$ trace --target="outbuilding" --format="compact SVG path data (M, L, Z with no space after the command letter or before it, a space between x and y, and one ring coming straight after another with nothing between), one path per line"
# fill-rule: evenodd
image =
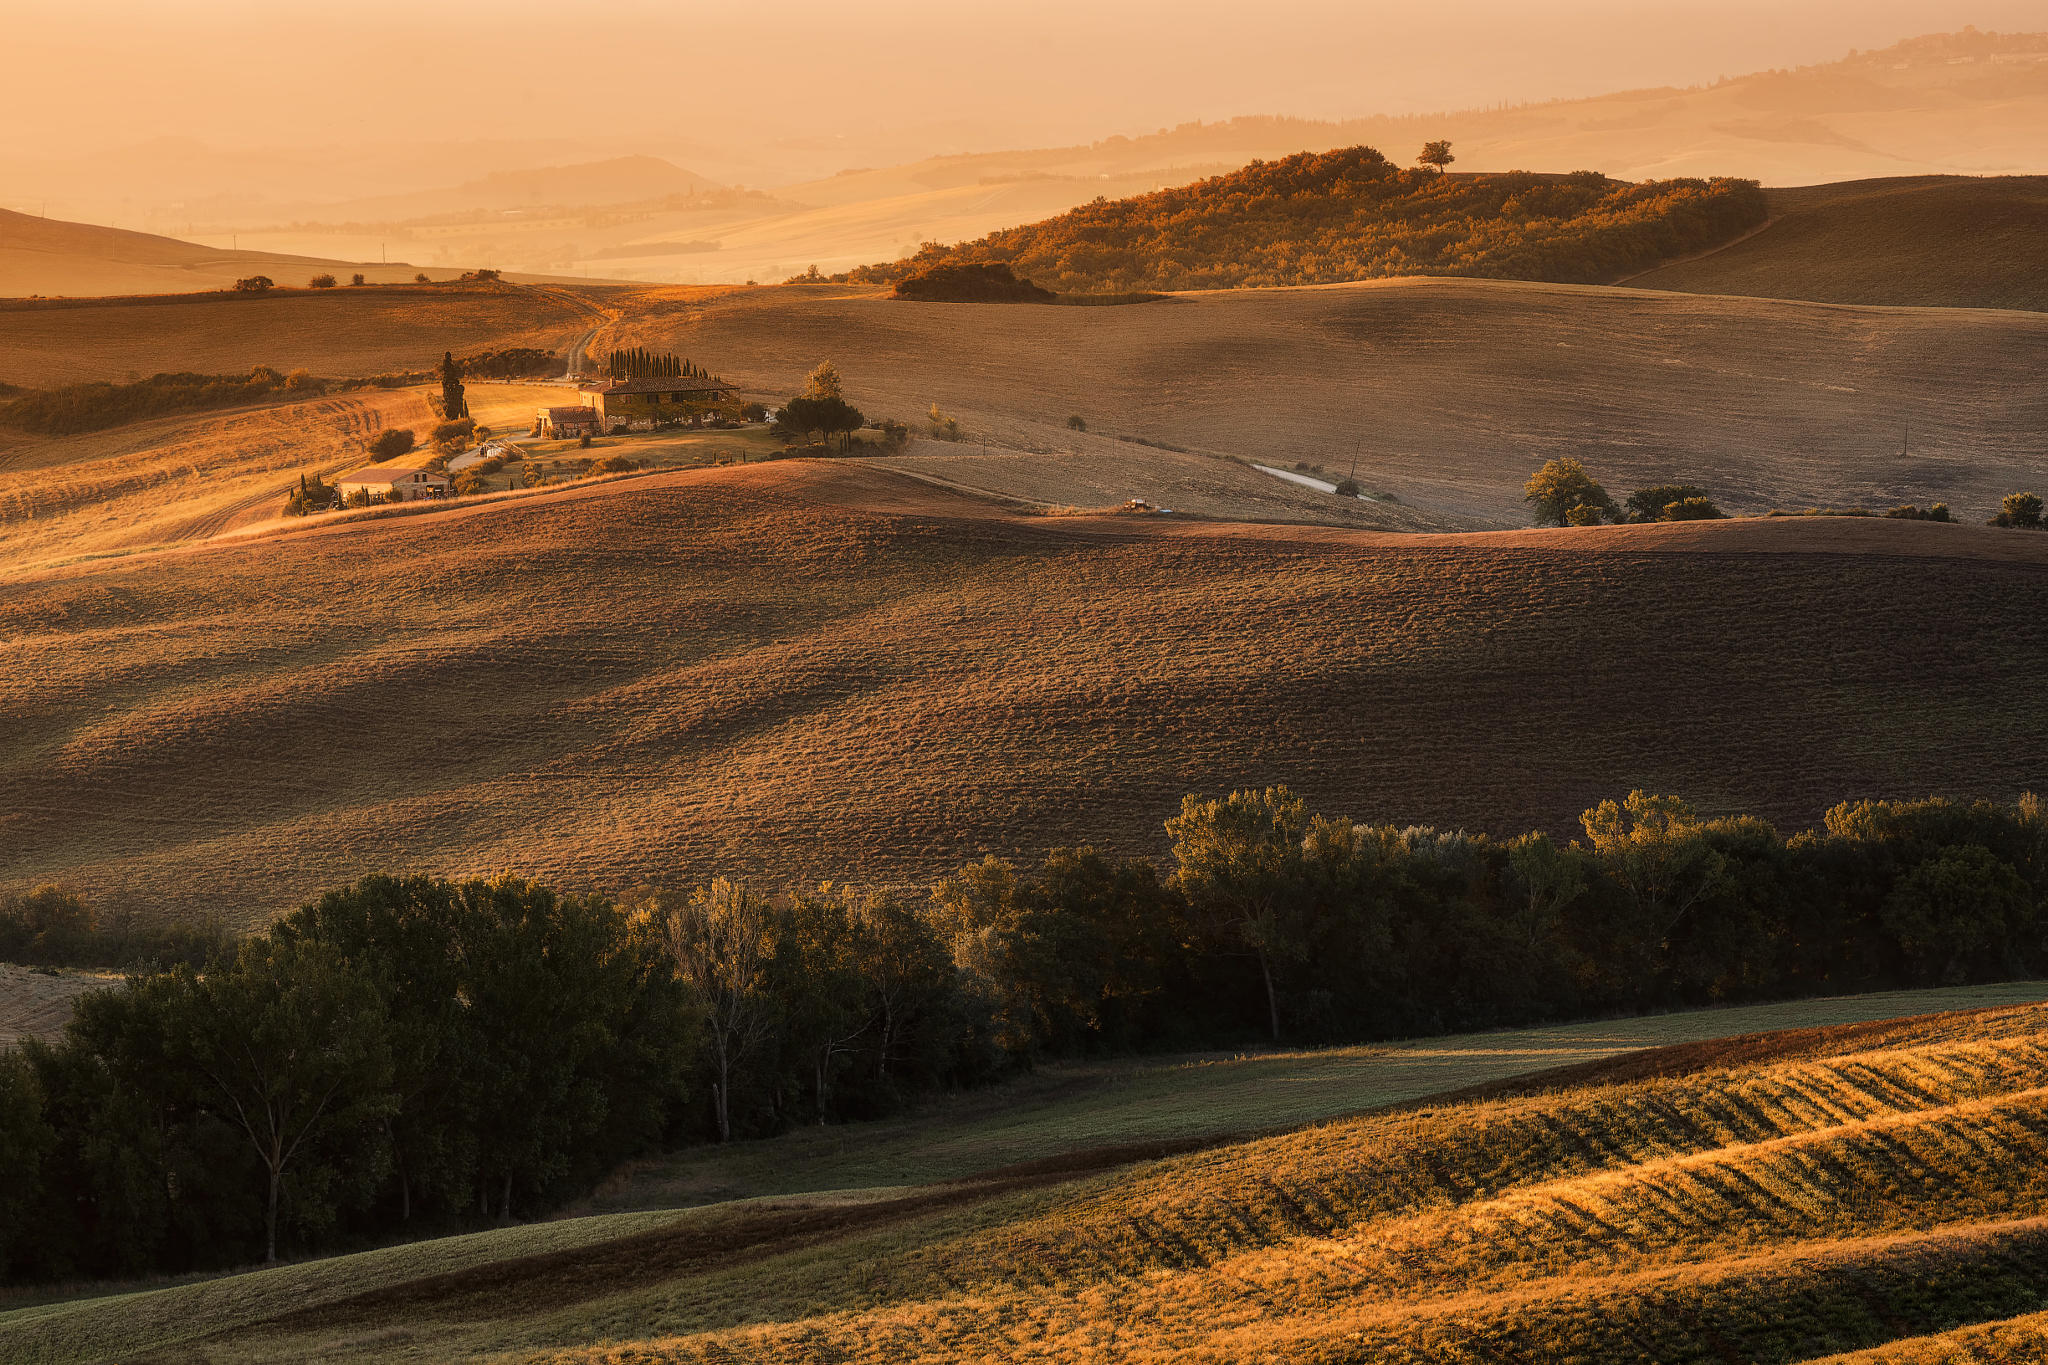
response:
M341 475L333 483L340 498L347 500L362 492L387 502L409 501L445 496L451 482L447 478L422 468L380 465L366 467Z

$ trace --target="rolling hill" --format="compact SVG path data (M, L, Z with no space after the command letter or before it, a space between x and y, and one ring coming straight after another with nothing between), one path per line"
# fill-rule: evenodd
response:
M383 281L410 279L414 268L400 265L378 266L258 250L221 250L154 234L44 218L0 208L0 297L168 294L230 288L240 278L264 273L283 283L299 284L316 273L338 273L344 278L358 269Z
M2043 1009L2036 985L1806 1004L1453 1039L1382 1050L1164 1061L1102 1079L1059 1067L1065 1089L1026 1082L995 1093L1007 1107L965 1098L926 1135L956 1177L944 1183L843 1188L808 1133L712 1155L769 1172L782 1194L678 1211L641 1210L495 1230L202 1282L0 1310L0 1351L54 1363L198 1355L219 1365L281 1358L594 1362L1032 1359L1427 1361L1806 1361L1862 1349L1856 1361L1944 1361L1943 1344L1991 1348L1972 1359L2025 1360L2043 1309ZM1105 1144L1050 1160L991 1166L1025 1129L1060 1120ZM1291 1126L1259 1136L1203 1127L1278 1114ZM1194 1136L1121 1142L1149 1115ZM1590 1061L1527 1075L1546 1048ZM1976 1009L1887 1019L1912 1007Z
M2048 176L1982 178L1909 177L1765 191L1771 217L1767 228L1696 259L1652 269L1627 281L1635 287L1859 304L2048 310Z
M1605 282L1675 256L1725 244L1765 221L1764 199L1754 182L1728 180L1615 183L1591 173L1558 177L1524 174L1450 175L1395 166L1375 148L1360 146L1317 155L1305 153L1152 194L1087 205L1055 218L950 247L929 245L908 260L858 269L843 277L860 282L894 282L911 273L959 265L1001 263L1047 288L1084 293L1314 284L1414 275L1449 275L1588 283Z
M324 377L349 377L428 368L445 349L465 353L515 345L562 350L606 315L598 301L617 291L598 286L579 288L474 283L368 289L282 290L262 295L215 294L46 302L0 301L0 380L25 387L46 387L96 380L123 381L161 372L245 374L259 363L284 371L302 367Z
M1042 490L1034 463L980 460L979 439L1010 450L1088 456L1115 498L1172 493L1116 474L1131 448L1116 435L1291 467L1301 460L1346 473L1424 513L1495 526L1526 525L1522 481L1548 457L1579 456L1613 489L1681 480L1704 483L1731 511L1948 501L1964 516L1988 516L2004 492L2041 482L2048 393L2034 379L2048 363L2048 318L2010 314L1857 309L1652 292L1449 279L1412 279L1315 288L1200 292L1133 307L1081 308L907 303L852 288L644 292L598 333L594 346L643 345L716 359L719 372L769 399L785 397L821 358L836 360L851 400L871 415L917 420L933 402L962 421L973 445L927 450L918 468L977 487L1045 503L1080 500L1065 488Z
M1162 849L1161 822L1185 792L1288 781L1325 811L1492 830L1571 827L1582 808L1638 785L1800 826L1847 796L1952 792L2010 797L2033 782L2048 726L2034 691L2048 648L2039 611L2048 537L1924 523L1776 520L1458 538L1124 517L1034 517L855 464L798 462L655 475L524 498L14 573L0 584L0 634L16 663L0 681L0 809L9 812L0 882L69 882L111 909L217 911L244 925L371 866L461 872L514 868L564 884L614 887L727 872L919 881L987 852L1022 855L1081 840L1131 852Z

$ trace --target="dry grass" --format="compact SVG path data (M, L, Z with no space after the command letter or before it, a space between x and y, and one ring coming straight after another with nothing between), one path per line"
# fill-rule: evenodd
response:
M119 978L83 972L37 970L0 962L0 1048L11 1047L22 1035L54 1040L69 1021L75 1000L83 993L115 982Z
M1161 822L1186 791L1287 781L1327 812L1491 829L1567 828L1596 800L1641 785L1802 825L1845 796L1956 791L2009 797L2033 782L2048 726L2033 684L2048 656L2048 624L2036 610L2048 537L1932 524L1765 521L1457 538L1120 517L1014 517L920 483L838 461L647 475L519 499L17 574L0 587L0 797L9 845L0 880L71 882L112 908L219 911L245 925L370 868L525 872L604 888L725 871L919 881L987 851L1029 855L1063 842L1162 852ZM1601 742L1559 744L1591 716Z
M1521 484L1546 457L1580 456L1615 493L1676 479L1702 483L1729 509L1947 501L1962 515L1989 516L2003 493L2037 480L2048 392L2035 378L2048 363L2048 318L1995 313L1866 309L1641 291L1458 280L1399 280L1313 288L1174 295L1169 301L1103 310L904 303L843 286L747 291L656 290L637 297L595 345L644 344L709 358L726 377L767 395L788 395L819 358L832 357L846 376L848 398L869 414L918 421L935 400L978 444L956 450L955 461L977 455L981 436L1008 450L1081 455L1112 490L1138 482L1156 454L1107 437L1138 436L1192 450L1349 471L1418 512L1506 526L1527 524ZM1048 503L1101 502L1054 469L1041 496L1035 480L991 486ZM1070 413L1088 420L1090 434L1065 429ZM960 482L977 483L982 471L963 465ZM1911 449L1901 455L1902 425L1911 422Z
M1768 191L1773 221L1766 231L1692 261L1656 269L1631 281L1637 287L1842 303L2048 310L2048 176L1983 178L1911 177Z
M1917 1338L1979 1321L1978 1339L2005 1337L2014 1360L2030 1324L1999 1321L2039 1310L2047 1257L2048 1007L2028 1005L1784 1035L1731 1049L1744 1064L1608 1085L1595 1074L1564 1090L1371 1113L1075 1179L998 1174L975 1183L730 1204L681 1215L617 1215L409 1247L145 1294L45 1306L0 1316L0 1351L29 1360L196 1359L603 1361L1248 1360L1694 1362L1798 1359L1899 1341L1897 1362L1948 1359ZM1210 1077L1181 1072L1181 1093L1198 1100ZM1266 1087L1283 1104L1295 1086L1273 1074Z

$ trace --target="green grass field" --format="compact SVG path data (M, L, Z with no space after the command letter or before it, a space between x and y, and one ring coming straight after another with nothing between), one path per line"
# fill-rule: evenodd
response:
M1949 1236L1948 1268L1978 1267L1978 1298L2016 1304L2041 1194L2028 1168L2005 1161L2035 1144L2048 982L1899 993L1437 1039L1386 1047L1058 1068L894 1122L788 1136L627 1173L604 1202L729 1202L576 1217L190 1283L24 1306L0 1315L0 1358L13 1361L787 1360L1050 1359L1194 1359L1633 1359L1614 1345L1619 1326L1670 1346L1743 1329L1743 1296L1809 1324L1808 1340L1839 1350L1891 1339L1813 1297L1829 1288L1799 1258L1822 1235L1875 1280L1915 1269L1923 1302L1945 1282L1927 1270L1927 1238ZM1239 1137L1160 1161L1103 1146ZM1533 1073L1527 1094L1405 1103ZM1557 1077L1549 1069L1648 1048L1630 1070ZM1476 1339L1521 1344L1522 1356L1431 1354ZM1649 1309L1696 1280L1690 1313L1663 1322ZM1821 1028L1733 1045L1695 1046L1736 1032ZM1937 1156L1975 1139L1976 1155L1948 1170ZM1870 1023L1959 1007L1980 1013ZM1901 1328L1932 1319L1909 1305Z

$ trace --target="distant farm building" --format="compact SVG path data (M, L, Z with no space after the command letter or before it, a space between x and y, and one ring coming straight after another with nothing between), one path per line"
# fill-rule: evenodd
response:
M420 468L392 466L370 466L339 476L334 484L337 494L346 501L361 492L386 501L411 501L446 495L450 482L447 478Z
M541 436L558 439L573 438L599 432L600 411L592 406L569 406L565 407L544 407L538 410L538 423Z
M649 378L614 379L583 385L580 389L585 405L596 414L601 431L643 429L704 415L709 410L731 402L736 392L733 386L705 377L665 376Z

